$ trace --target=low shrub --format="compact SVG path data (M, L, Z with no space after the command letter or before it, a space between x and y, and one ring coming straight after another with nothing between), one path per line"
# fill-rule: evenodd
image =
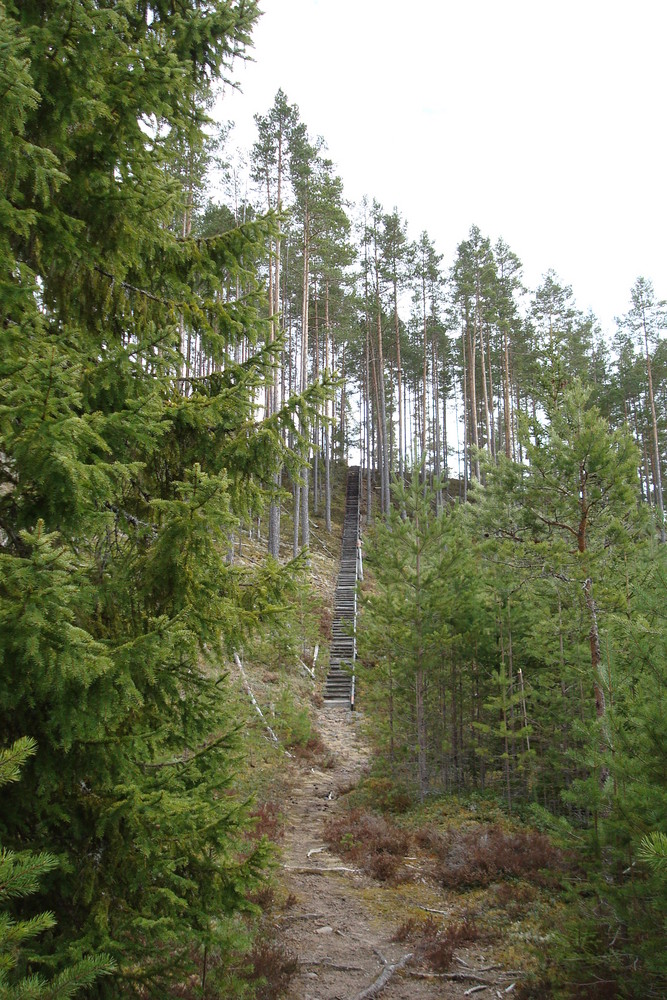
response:
M444 973L450 968L455 950L464 945L479 939L480 934L474 922L465 918L459 922L442 927L431 916L424 919L411 918L399 927L391 939L394 941L409 942L413 945L416 959L424 961L435 973Z
M352 861L369 874L380 881L388 881L397 877L404 858L410 848L410 839L408 834L394 825L384 817L358 809L354 809L328 820L324 832L326 842L342 857Z
M299 963L297 957L284 946L261 940L256 942L249 956L251 968L247 976L248 981L253 983L255 1000L275 1000L284 995L292 979L297 973L299 969Z
M294 697L287 689L283 689L277 702L275 718L273 725L282 743L292 751L295 756L304 759L311 759L315 756L322 754L326 749L320 735L313 727L307 706L300 706L295 703Z
M538 884L546 884L548 878L547 869L556 870L562 869L564 861L562 852L553 846L548 837L533 831L507 832L497 825L487 827L476 826L445 835L431 844L438 858L438 877L443 887L454 888L471 885L485 886L503 877L526 878Z
M247 833L251 840L259 840L264 837L274 843L283 836L282 819L279 806L274 801L267 801L258 804L251 810L250 817L252 825Z
M358 788L358 799L371 806L381 812L399 815L408 811L413 804L414 800L407 788L392 778L372 776L366 779Z

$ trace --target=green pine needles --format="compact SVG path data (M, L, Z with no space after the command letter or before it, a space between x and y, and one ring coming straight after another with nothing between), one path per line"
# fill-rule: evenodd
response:
M4 791L0 833L14 877L22 869L26 844L35 852L34 875L49 873L41 888L51 916L30 923L18 896L12 902L14 935L27 919L33 953L54 972L63 997L70 983L90 983L103 966L84 957L103 949L115 960L115 973L94 983L95 996L163 996L244 938L235 918L263 874L267 848L245 838L246 808L233 791L239 740L235 708L225 681L225 659L244 637L281 610L291 571L272 564L245 571L228 557L240 521L263 510L285 454L285 427L296 434L323 396L321 386L266 419L258 419L257 400L272 380L282 344L269 342L266 306L256 273L277 225L270 215L199 239L191 223L206 150L205 113L212 83L246 47L259 10L254 2L151 4L12 0L0 5L0 87L4 103L0 135L0 731L6 746L28 734L37 744L20 784ZM21 971L13 960L5 966L6 996L43 995L19 986Z
M107 955L87 956L76 961L48 981L41 974L24 972L27 961L27 943L55 926L56 922L52 913L44 912L22 919L14 919L3 909L0 913L0 999L5 1000L66 1000L113 970L113 963ZM52 854L45 852L34 854L24 851L19 853L0 847L0 904L5 908L11 901L22 900L38 891L40 880L57 867L58 862ZM0 748L0 787L16 782L27 759L35 754L36 745L34 740L23 736L8 748Z

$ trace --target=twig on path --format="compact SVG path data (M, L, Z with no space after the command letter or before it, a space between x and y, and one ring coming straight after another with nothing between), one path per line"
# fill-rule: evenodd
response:
M487 985L478 985L468 989L468 990L464 991L464 996L468 996L478 992L483 991L489 988Z
M372 1000L382 991L394 974L404 968L413 957L412 953L408 953L398 962L392 965L386 963L386 959L382 958L385 963L383 971L375 982L354 997L354 1000Z
M497 964L492 965L478 968L474 968L469 965L466 961L458 956L455 956L454 960L460 964L464 965L466 969L472 972L476 973L480 973L497 970L501 968L501 966Z
M278 915L277 919L286 922L291 922L301 920L307 920L324 919L327 914L319 913L304 913L302 914L290 914Z
M425 906L416 903L416 907L426 912L444 916L451 916L451 911L436 909Z
M461 982L470 981L482 984L486 987L492 987L497 984L483 979L476 975L461 972L449 973L433 973L414 971L408 973L413 977L427 979L440 979Z
M327 960L310 960L308 961L300 960L300 965L311 967L321 967L337 971L354 972L362 972L366 971L363 967L348 965L337 964Z
M342 873L362 874L360 869L342 866L335 866L326 868L305 866L288 866L283 866L285 870L302 874L325 875L331 873Z

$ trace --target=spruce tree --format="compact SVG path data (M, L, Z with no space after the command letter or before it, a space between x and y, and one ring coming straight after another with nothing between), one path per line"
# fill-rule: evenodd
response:
M82 949L109 951L119 968L95 989L109 995L161 996L201 966L203 955L226 947L230 920L260 876L265 849L247 846L243 806L232 793L238 732L234 706L224 681L225 662L244 635L277 611L285 573L270 565L247 571L228 564L229 538L246 514L260 512L284 451L281 429L306 422L320 395L258 421L254 399L272 382L276 351L268 336L257 265L275 231L272 220L258 219L205 237L173 226L183 208L183 189L171 158L174 149L199 148L210 84L246 46L258 12L255 2L154 6L149 10L50 0L6 5L0 24L8 112L0 127L3 156L0 327L0 729L7 744L29 732L39 746L20 787L7 789L0 831L6 848L53 852L62 863L50 876L46 902L59 923L41 946L57 973ZM181 346L184 328L203 363L189 366Z
M48 982L40 973L23 974L27 962L26 943L55 926L55 921L51 913L45 912L33 915L29 919L13 918L9 909L11 904L35 893L38 889L40 879L58 866L54 855L44 852L32 854L24 850L18 853L0 847L0 902L3 908L0 912L0 999L7 1000L66 1000L111 971L114 965L106 955L87 956L72 964ZM15 741L9 748L0 749L0 788L17 781L25 761L35 753L35 741L25 737Z

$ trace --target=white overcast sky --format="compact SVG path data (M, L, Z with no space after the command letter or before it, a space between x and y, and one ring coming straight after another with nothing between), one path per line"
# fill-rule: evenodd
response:
M426 229L449 265L473 222L494 241L501 235L523 261L527 285L534 287L549 267L572 288L579 308L593 310L610 333L614 316L627 310L630 287L639 273L652 280L658 295L667 294L667 242L666 155L667 0L404 0L263 0L264 13L254 33L253 63L234 66L242 95L226 89L216 115L235 121L234 140L247 149L255 139L253 113L267 113L280 86L298 107L311 135L323 135L349 198L374 197L389 211L396 206L408 222L411 239Z

